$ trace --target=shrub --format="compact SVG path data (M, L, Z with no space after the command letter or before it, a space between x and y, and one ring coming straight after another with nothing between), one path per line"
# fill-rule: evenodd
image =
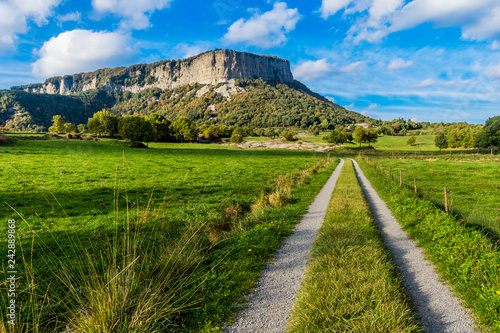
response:
M5 145L10 144L12 143L12 139L9 137L5 135L0 134L0 145Z
M242 135L238 134L233 134L230 139L230 142L233 143L239 143L243 142L243 138Z

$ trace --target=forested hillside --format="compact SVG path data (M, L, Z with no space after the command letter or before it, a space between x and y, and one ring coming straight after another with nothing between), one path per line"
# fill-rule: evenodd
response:
M292 83L269 83L259 79L254 80L236 80L235 85L243 91L226 97L215 90L224 84L209 86L199 84L185 85L172 90L155 88L147 89L135 94L127 91L114 91L92 90L69 96L42 94L19 91L0 91L0 124L16 130L45 130L51 125L52 117L57 114L66 117L67 121L76 124L85 124L94 113L106 108L118 115L129 115L133 114L148 115L152 113L158 113L173 121L181 116L185 116L192 120L199 126L204 125L219 124L257 128L278 127L296 127L304 129L314 125L327 129L333 128L338 124L350 124L370 120L361 114L349 111L312 92L304 85L296 81Z

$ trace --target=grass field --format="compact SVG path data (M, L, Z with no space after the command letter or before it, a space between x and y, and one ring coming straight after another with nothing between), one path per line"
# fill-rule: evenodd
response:
M290 321L290 332L420 332L416 319L394 265L381 237L357 179L351 161L347 160L334 190L323 226L320 230L313 247L311 258Z
M0 214L1 220L16 219L18 246L16 256L20 280L18 286L21 321L16 332L38 332L59 331L67 325L75 331L90 332L162 332L167 331L204 332L219 331L221 324L231 318L246 292L255 284L265 260L273 254L326 180L337 163L318 153L274 150L244 150L214 145L182 144L150 144L151 149L130 149L125 142L115 141L19 140L13 145L0 147L1 190L0 197L3 203ZM3 223L0 232L7 236L7 227ZM6 292L2 289L2 301L6 301ZM6 238L2 238L3 246L7 247Z
M390 181L364 160L359 158L358 162L366 175L378 193L386 202L398 221L417 243L425 249L426 256L435 263L440 275L460 298L464 300L467 307L471 308L484 332L500 332L500 249L497 238L493 237L482 230L472 227L459 218L445 212L429 201L414 194L411 188L401 187L396 183ZM464 191L468 191L472 196L476 190L472 187L465 187ZM480 181L480 177L471 180L471 186ZM460 166L461 162L455 162L450 166ZM480 169L484 179L488 176ZM451 168L450 173L457 169ZM494 197L496 193L488 195Z
M402 172L404 183L413 188L415 178L417 181L417 188L423 196L444 208L444 186L449 192L449 209L457 214L466 221L486 228L500 236L500 191L498 159L487 155L438 155L411 157L399 156L395 158L379 156L375 159L377 164L384 167L388 178L388 168L392 168L396 181L399 182L399 173Z

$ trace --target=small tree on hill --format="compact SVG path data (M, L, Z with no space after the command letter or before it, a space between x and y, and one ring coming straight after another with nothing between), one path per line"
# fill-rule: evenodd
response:
M151 142L156 140L157 136L156 131L153 125L148 121L144 118L139 116L131 116L120 119L119 126L119 134L124 138L131 141L131 147L138 147L140 142Z
M415 146L416 142L416 140L415 136L411 136L407 141L407 144L411 146Z
M446 136L443 132L440 132L435 138L435 146L439 148L440 150L444 149L448 147L448 144Z
M353 139L352 133L343 131L338 129L333 130L329 135L323 137L324 140L330 143L341 145Z

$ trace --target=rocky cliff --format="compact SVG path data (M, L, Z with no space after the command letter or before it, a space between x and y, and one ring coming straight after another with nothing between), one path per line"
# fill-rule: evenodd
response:
M42 84L33 84L25 86L14 87L10 90L19 90L42 93L67 95L93 89L102 89L106 91L128 91L135 93L148 88L172 89L188 84L199 83L209 85L214 85L236 79L247 80L261 78L265 81L284 82L292 82L293 78L290 68L290 63L286 60L275 57L257 55L249 53L229 50L217 50L206 52L193 57L177 61L166 60L151 64L144 64L108 69L101 69L94 72L77 74L51 78Z

